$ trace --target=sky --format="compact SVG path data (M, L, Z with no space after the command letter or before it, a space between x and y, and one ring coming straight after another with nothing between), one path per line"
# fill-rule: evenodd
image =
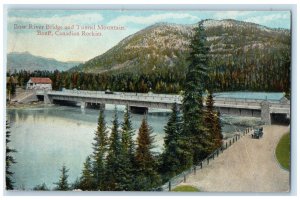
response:
M104 53L126 37L140 30L156 23L163 22L181 24L194 24L204 19L214 19L218 20L227 19L232 19L255 23L272 28L281 28L290 29L290 11L189 11L167 10L164 11L152 10L18 10L12 9L7 11L7 52L28 52L34 55L52 58L61 61L78 61L83 62ZM95 30L87 28L99 27L98 25L123 27L122 30ZM73 32L74 36L61 36L62 32L64 33ZM53 28L61 28L61 30L57 29L47 29L47 25L58 25ZM95 36L87 35L82 35L82 30L89 34L93 32ZM48 35L38 35L38 31L45 33L52 32ZM79 36L74 33L78 32Z

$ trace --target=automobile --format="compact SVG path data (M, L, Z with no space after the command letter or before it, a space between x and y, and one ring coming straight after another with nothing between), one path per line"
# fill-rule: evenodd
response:
M105 94L114 94L111 90L107 89L106 91L105 89Z
M261 138L263 135L263 128L261 127L257 129L255 129L253 134L251 134L252 138L257 139Z

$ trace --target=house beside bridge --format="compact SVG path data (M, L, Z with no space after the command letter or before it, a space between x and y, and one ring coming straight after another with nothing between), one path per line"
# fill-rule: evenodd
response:
M27 83L26 88L28 90L52 90L52 80L49 78L35 77L31 77Z

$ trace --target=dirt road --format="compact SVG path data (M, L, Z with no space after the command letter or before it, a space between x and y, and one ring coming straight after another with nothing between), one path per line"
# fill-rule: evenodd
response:
M264 126L264 134L262 139L252 139L250 134L243 137L237 142L217 158L212 161L210 165L205 167L201 170L197 171L196 175L192 174L188 176L185 184L192 185L204 192L285 192L289 191L289 172L281 168L276 159L275 154L275 148L282 135L288 131L288 126L281 126L273 125L271 126Z

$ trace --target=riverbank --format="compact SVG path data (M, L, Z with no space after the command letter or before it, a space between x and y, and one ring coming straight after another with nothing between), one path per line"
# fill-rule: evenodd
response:
M187 182L180 185L191 185L204 192L288 192L290 189L290 185L289 172L281 168L276 159L275 154L275 149L280 139L288 130L288 126L270 125L272 126L264 126L264 136L260 139L252 139L250 134L245 136L222 154L216 159L211 162L209 166L204 167L202 170L197 171L196 175L192 174L187 177Z
M32 108L45 105L43 101L36 101L38 102L24 103L7 103L6 105L6 109L19 109Z

